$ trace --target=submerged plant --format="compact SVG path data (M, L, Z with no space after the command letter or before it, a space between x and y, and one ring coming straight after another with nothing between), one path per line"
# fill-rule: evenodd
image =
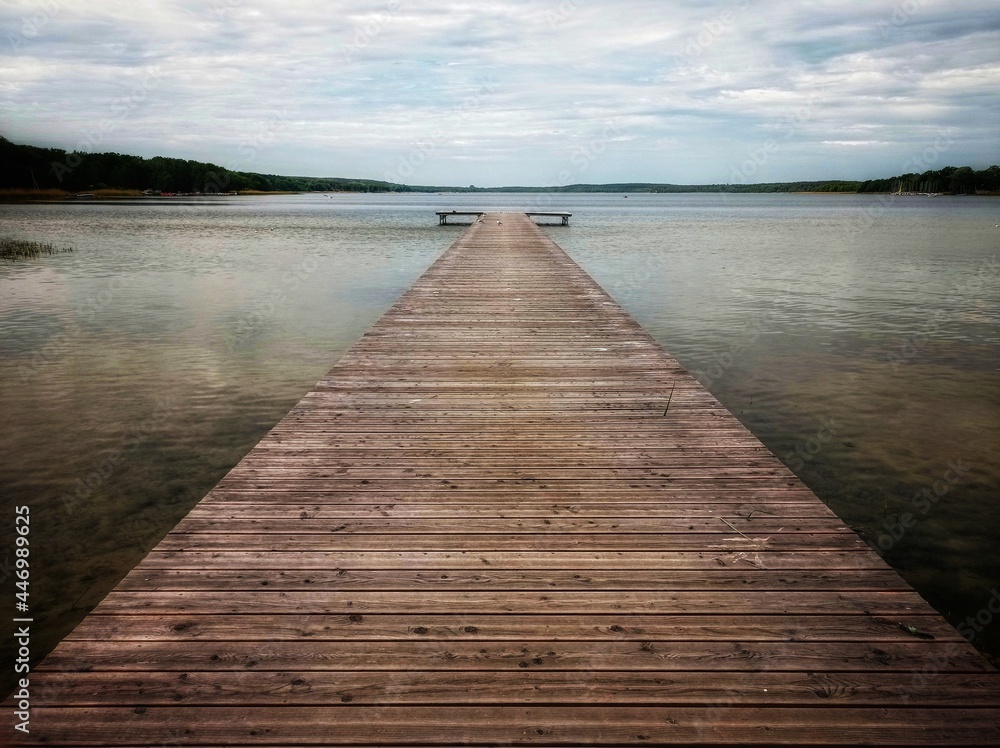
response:
M49 243L12 239L0 239L0 259L11 260L22 258L30 258L54 254L61 252L72 252L72 247L60 249Z

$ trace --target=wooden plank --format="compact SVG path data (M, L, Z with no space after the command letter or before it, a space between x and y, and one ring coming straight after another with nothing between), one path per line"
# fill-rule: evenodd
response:
M689 468L675 467L633 468L621 466L553 467L544 468L515 466L488 468L461 465L455 466L424 466L419 469L392 466L352 467L257 467L249 464L242 466L241 480L247 482L271 481L294 487L316 481L336 485L341 481L353 482L364 478L384 484L393 481L406 481L418 484L429 479L449 478L449 482L458 483L473 479L493 484L497 481L524 479L565 482L594 480L614 484L616 480L701 480L716 481L734 478L744 481L752 481L779 476L787 480L790 473L776 466L756 467L728 464L723 467L710 464L694 466ZM240 481L234 480L226 483L239 485Z
M357 535L412 534L419 535L442 534L468 535L523 534L615 534L628 535L651 534L731 534L736 531L749 533L846 534L851 532L837 518L807 519L774 519L763 516L753 521L740 516L729 520L722 518L633 519L617 518L511 518L479 519L468 517L441 517L432 519L386 518L332 522L327 518L298 517L293 519L277 517L260 517L256 519L238 519L230 517L202 520L189 516L174 529L177 535L214 533L237 534L338 534Z
M314 453L305 458L299 453L286 451L281 454L257 454L241 463L241 468L256 477L269 474L278 477L328 477L333 470L342 475L362 475L368 473L406 477L415 471L432 472L445 469L454 474L476 471L479 475L506 474L512 472L536 471L542 467L564 474L571 470L589 477L584 471L605 472L615 475L639 473L650 470L655 478L663 470L672 475L688 469L740 469L748 472L762 467L761 462L753 457L742 458L720 454L705 457L688 455L667 459L658 459L637 455L633 457L615 456L601 461L592 456L554 460L509 459L502 456L475 458L454 456L450 457L409 459L401 458L362 460ZM774 470L769 464L766 469Z
M491 491L461 491L447 487L431 492L331 490L251 489L233 489L217 487L201 502L202 506L225 506L225 510L248 504L288 505L306 502L313 504L359 506L386 505L426 507L430 502L442 505L444 511L453 511L455 503L463 506L480 503L488 498L498 505L509 504L514 497L521 496L526 511L534 511L532 507L558 503L578 505L605 505L616 500L627 506L643 504L653 510L664 507L680 507L706 503L727 504L736 507L749 503L792 504L798 505L810 495L801 488L785 487L777 489L762 489L758 487L728 488L674 487L670 489L627 489L607 490L597 487L586 490L547 490L530 496L524 487L500 487ZM816 502L817 512L821 505Z
M514 475L490 479L433 477L424 479L332 478L317 480L299 480L256 478L245 476L224 478L219 486L233 490L259 490L305 491L340 490L360 493L393 492L414 494L447 491L487 492L497 489L525 487L537 491L590 491L593 483L599 493L639 491L651 492L660 489L672 489L676 491L723 490L754 492L761 490L777 490L795 485L790 479L775 477L744 476L712 477L707 475L687 478L664 477L653 480L608 477L603 480L595 475L589 480Z
M510 569L579 570L598 569L658 571L717 569L721 568L771 570L826 570L831 569L884 570L887 564L874 554L860 550L818 552L750 550L727 551L649 552L625 551L610 552L578 551L355 551L230 551L160 550L158 545L141 563L137 569L208 569L221 568L244 569L304 569L328 571L332 569Z
M438 503L382 503L366 504L302 503L276 504L247 501L220 506L218 502L203 501L193 508L185 519L211 521L216 517L236 520L285 518L291 515L312 520L365 519L373 517L388 519L433 518L518 518L545 519L549 518L652 519L688 520L725 519L734 523L762 521L772 522L779 518L795 521L836 516L824 505L817 502L781 503L739 503L693 504L604 502L600 503L519 503L509 502L465 503L460 506Z
M849 551L869 548L855 535L824 533L746 533L731 531L727 533L675 534L607 534L497 535L479 534L467 536L405 534L401 535L291 534L260 534L226 535L206 533L195 536L181 533L168 535L157 547L163 552L196 548L199 552L227 550L236 551L394 551L398 550L475 552L484 551L664 551L700 551L714 552L747 551Z
M100 603L98 613L105 614L153 613L192 613L203 615L306 613L311 614L488 614L507 613L530 614L624 614L677 613L709 615L868 614L881 616L932 615L936 612L914 592L865 591L815 592L757 591L751 598L742 592L655 592L546 591L499 595L497 591L399 591L390 593L379 591L282 591L258 590L251 596L213 591L153 591L128 592L115 590Z
M262 641L177 639L67 640L39 667L38 672L86 673L90 672L167 673L249 671L461 671L563 671L584 680L593 672L712 672L720 683L740 672L894 673L898 682L914 686L939 684L936 675L955 673L992 675L993 670L976 651L941 640L821 641L742 641L638 640L633 639L512 641L483 639L367 640L325 640L311 637L306 644L299 638ZM928 652L936 665L932 676L912 669ZM67 688L72 678L65 677L60 688ZM936 685L926 691L944 691Z
M868 590L907 591L910 587L892 570L867 570L862 576L854 570L794 570L776 574L770 571L721 568L704 571L674 571L639 575L627 569L573 571L530 569L462 569L421 571L412 569L316 570L308 571L293 569L276 570L215 568L211 569L154 569L143 567L131 571L117 587L117 591L148 592L171 590L257 591L266 588L273 591L340 590L520 590L662 591L667 590L698 590L720 592L759 590L784 591Z
M633 705L701 705L718 703L733 707L767 708L797 706L829 708L847 704L853 706L956 707L995 707L990 674L936 674L934 689L918 688L895 672L835 673L738 672L721 674L717 672L609 671L568 672L534 671L525 668L503 671L398 671L387 675L386 671L263 671L257 666L244 671L174 672L133 672L124 677L118 672L55 674L47 679L44 690L34 695L43 702L60 703L75 697L78 706L117 706L141 693L143 706L324 706L341 703L356 706L401 705L588 705L598 691L604 704Z
M412 640L600 641L627 641L778 642L799 641L822 642L949 642L956 645L955 652L972 649L940 616L911 614L897 616L853 615L627 615L534 615L525 613L501 615L464 614L448 615L392 615L307 613L274 615L247 615L149 614L103 615L98 607L64 641L96 640L109 642L129 640L189 641L194 640L265 642L283 640L309 644L322 640L351 640L355 641ZM931 663L917 658L913 666Z
M236 743L243 745L416 745L466 744L489 745L533 742L542 745L768 744L981 745L1000 734L997 709L903 708L842 706L838 708L738 707L725 702L697 707L612 707L608 706L508 707L503 706L435 707L252 706L244 707L148 707L133 703L117 707L44 707L35 712L50 745L151 745L169 739L206 746ZM8 721L4 731L11 737Z

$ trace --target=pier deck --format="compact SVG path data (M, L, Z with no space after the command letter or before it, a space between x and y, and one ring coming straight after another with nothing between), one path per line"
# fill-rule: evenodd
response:
M33 673L31 735L12 734L20 745L359 745L958 744L1000 744L1000 675L523 214L502 214L471 226L299 404L206 496Z

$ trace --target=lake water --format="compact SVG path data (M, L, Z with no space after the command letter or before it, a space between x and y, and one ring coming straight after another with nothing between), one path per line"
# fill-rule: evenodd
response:
M573 225L546 230L795 472L954 623L983 612L1000 581L1000 231L1000 202L996 199L794 195L489 195L323 195L0 206L0 235L71 246L74 252L0 265L0 473L4 542L0 568L3 610L13 610L13 506L31 506L33 649L36 659L49 651L186 512L317 382L338 358L463 230L437 226L434 209L568 209ZM1000 621L979 627L973 644L1000 656ZM12 686L9 656L0 674L0 693Z

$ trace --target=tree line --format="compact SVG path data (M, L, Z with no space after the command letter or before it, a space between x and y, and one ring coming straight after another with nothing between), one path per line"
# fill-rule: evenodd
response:
M929 170L919 174L909 173L886 179L865 181L859 184L857 191L863 193L909 192L962 194L991 193L1000 192L1000 166L994 165L985 169L977 171L968 166L959 167L947 166L939 170Z
M0 136L0 162L5 166L0 172L0 189L57 189L73 192L106 189L150 191L165 193L216 193L249 191L272 192L343 191L357 192L381 192L397 190L402 186L374 180L334 178L292 177L235 171L210 163L163 157L146 158L116 153L87 153L15 144Z
M919 174L905 174L885 179L859 181L837 180L749 184L680 185L652 183L581 184L553 187L508 186L499 188L412 186L376 180L282 176L230 170L214 164L160 156L147 158L115 153L89 153L15 144L0 136L0 162L6 166L0 173L0 189L57 189L74 192L108 189L150 191L163 193L288 192L332 191L365 192L533 192L568 193L600 192L637 193L754 193L807 192L877 193L910 192L969 194L1000 191L1000 165L977 171L968 166L958 167L949 166Z
M814 192L851 193L856 192L859 182L838 180L831 181L805 181L791 182L746 184L742 183L730 184L700 185L664 185L653 189L652 192L663 193L698 192L741 193L775 193Z

